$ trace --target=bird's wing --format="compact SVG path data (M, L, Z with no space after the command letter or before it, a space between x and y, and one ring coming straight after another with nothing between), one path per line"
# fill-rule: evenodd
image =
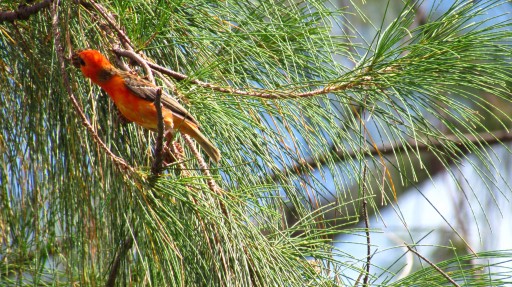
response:
M150 82L141 78L138 76L125 72L121 72L125 83L126 87L136 95L142 98L153 102L160 88L154 85ZM161 98L161 102L164 107L172 111L174 115L179 116L199 126L198 122L177 100L163 92L162 93Z

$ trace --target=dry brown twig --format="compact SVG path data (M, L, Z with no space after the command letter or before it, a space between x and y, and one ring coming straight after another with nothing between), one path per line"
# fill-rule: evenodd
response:
M368 210L366 197L367 195L366 188L367 190L366 183L367 166L365 164L363 171L363 179L361 183L362 187L362 195L363 199L362 204L363 214L365 225L365 231L367 242L366 241L367 253L366 266L366 270L363 281L363 286L368 286L370 272L371 260L371 244L369 220Z
M144 70L149 81L150 81L154 84L155 84L155 80L151 69L147 63L147 61L145 60L132 50L125 50L117 48L113 48L112 51L117 54L121 56L130 58L131 59L136 61Z
M363 173L361 182L362 200L362 214L365 225L365 230L367 253L366 261L365 266L365 270L362 270L359 275L355 282L354 286L358 286L361 279L363 277L362 287L368 287L369 277L370 273L371 259L372 258L371 253L371 242L370 233L369 218L367 202L366 198L367 194L367 188L365 184L367 176L367 167L365 164L363 168Z
M155 98L154 104L157 111L157 134L155 146L154 150L155 156L152 167L152 174L156 175L160 174L162 169L162 164L163 158L162 160L163 153L162 155L163 145L163 138L164 128L162 110L161 102L162 90L158 88L157 94Z
M207 178L207 183L210 189L211 190L216 193L220 195L221 191L214 180L209 171L209 170L208 166L199 152L195 146L194 142L192 140L189 136L184 134L182 137L194 156L198 161L199 163L199 167L204 176Z
M368 85L369 82L367 76L361 75L346 83L330 85L325 87L310 91L297 93L293 91L274 91L262 89L256 90L257 89L249 90L242 90L230 87L224 87L201 81L197 79L191 79L186 75L174 71L151 62L146 62L150 67L156 71L169 76L179 81L183 81L186 80L203 88L208 88L214 91L235 95L257 97L267 99L282 99L305 98L319 95L323 95L335 92L344 91L349 89Z
M92 6L103 18L116 32L124 48L128 50L133 51L133 46L130 40L122 30L117 26L115 22L116 22L115 17L106 9L101 5L92 0L87 0L89 1L81 1L82 6L84 2Z
M460 285L453 280L450 276L436 265L420 254L409 245L408 244L404 242L404 244L408 249L410 251L426 262L430 265L438 272L449 281L452 285L456 287L460 287Z

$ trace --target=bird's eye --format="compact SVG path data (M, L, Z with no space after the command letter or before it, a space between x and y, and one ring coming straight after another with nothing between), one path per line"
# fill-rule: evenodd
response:
M79 62L81 66L85 66L86 65L85 61L81 58L79 58Z

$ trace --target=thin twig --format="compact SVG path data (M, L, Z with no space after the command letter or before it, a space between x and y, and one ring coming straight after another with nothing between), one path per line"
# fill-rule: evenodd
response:
M145 70L147 78L150 81L154 84L155 80L151 69L147 63L149 62L145 60L136 53L133 51L120 49L118 48L113 48L112 51L117 54L121 56L127 57L135 61Z
M210 173L207 165L203 158L195 146L189 135L183 134L182 137L194 156L199 162L199 167L201 171L206 178L207 184L210 190L220 196L222 196L222 190L218 186L213 178ZM218 202L220 206L222 212L227 219L229 217L229 213L221 198L220 197Z
M115 283L119 272L121 260L124 258L133 245L134 241L134 234L132 237L132 234L128 234L122 245L120 250L117 254L116 258L115 258L111 268L107 282L104 287L111 287L115 286Z
M11 11L0 11L0 23L5 22L13 22L17 20L26 20L32 15L37 13L43 9L50 7L53 0L44 0L34 4L30 6L26 5L19 5L17 10Z
M208 166L199 152L195 146L193 141L191 139L189 135L183 134L182 137L184 138L185 142L190 149L195 158L198 160L199 164L199 168L203 174L206 178L208 186L210 190L220 195L221 191L214 180L209 171L209 170Z
M366 178L367 168L366 164L362 163L364 164L362 182L361 181L362 189L362 197L363 199L362 204L363 214L365 225L365 230L367 242L366 241L367 247L366 272L364 276L363 282L363 286L368 286L371 258L371 242L370 237L368 212L367 208L366 191L366 186L365 182Z
M58 13L57 8L60 1L56 0L53 4L51 11L52 19L52 30L54 38L55 46L62 77L63 84L76 111L79 115L82 120L82 124L84 125L91 135L93 139L100 148L104 150L114 163L124 170L134 171L134 168L132 167L121 158L116 156L106 145L101 139L96 132L88 120L80 105L76 99L73 93L68 75L66 71L64 57L63 53L64 50L61 41L61 37L58 25Z
M146 63L153 69L157 71L167 75L177 80L188 80L188 76L161 66L157 64L150 62ZM199 81L197 80L190 80L192 83L196 84L198 83L194 81Z
M471 143L481 145L489 145L512 141L512 133L507 130L501 130L492 132L479 134L475 136L474 134L464 134L459 136L453 135L446 135L444 139L429 139L428 143L419 142L415 139L411 139L404 143L394 144L396 143L388 143L375 147L372 145L370 149L364 152L365 156L384 155L394 154L411 149L418 151L431 151L437 149L446 149L446 143L452 143L459 147L459 154L467 153L469 150L467 143ZM331 157L330 153L313 158L309 158L302 161L281 171L279 175L302 174L308 170L312 170L320 167L326 164ZM330 147L330 151L334 152L338 158L337 160L341 161L354 158L362 154L361 150L344 151L339 149L334 145ZM278 179L278 174L272 174L270 178L274 181Z
M187 80L191 83L195 84L204 88L208 88L218 92L227 93L234 95L249 96L270 99L282 99L305 98L314 96L327 94L333 92L337 92L350 89L356 87L366 85L367 81L363 80L354 79L354 80L346 83L330 85L319 89L300 93L293 91L275 91L262 89L258 90L255 89L251 90L242 90L229 87L223 87L208 83L195 79L191 79L186 75L182 74L148 61L147 64L156 71L160 72L180 81ZM360 79L364 79L364 77L360 75Z
M160 78L171 92L174 97L186 104L188 104L190 103L186 96L181 93L178 89L174 83L161 73L157 71L154 71L156 75Z
M420 258L426 262L430 265L444 277L453 285L457 287L460 287L460 285L458 284L446 273L432 262L427 259L416 251L410 246L406 243L404 241L404 245L408 248L408 250L415 254Z
M157 134L154 152L155 156L153 164L151 169L153 174L157 175L161 172L162 166L163 156L162 152L163 148L163 136L164 128L162 111L161 100L162 90L158 88L154 103L157 113Z

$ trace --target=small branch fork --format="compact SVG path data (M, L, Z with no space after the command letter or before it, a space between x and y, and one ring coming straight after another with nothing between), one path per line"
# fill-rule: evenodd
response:
M151 69L146 60L145 60L132 50L125 50L117 48L113 48L112 51L117 54L134 60L143 68L149 81L150 81L155 84L155 80Z

